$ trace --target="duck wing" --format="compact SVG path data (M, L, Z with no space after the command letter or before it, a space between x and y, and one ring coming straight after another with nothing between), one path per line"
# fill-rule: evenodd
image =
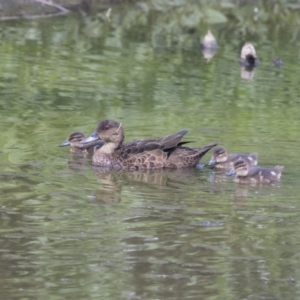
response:
M194 166L198 164L200 160L209 150L217 145L217 143L212 143L201 148L197 148L179 147L175 149L170 153L168 153L168 157L166 167L173 168L193 167Z
M183 137L188 131L189 130L184 130L177 133L159 138L147 139L131 141L131 142L123 144L120 150L119 150L124 158L141 153L155 150L168 151L169 149L173 149L180 145L187 143L188 142L180 142Z

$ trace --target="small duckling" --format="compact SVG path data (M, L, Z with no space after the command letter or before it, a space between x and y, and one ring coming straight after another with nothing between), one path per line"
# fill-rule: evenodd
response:
M254 67L258 65L259 63L258 57L257 56L256 51L254 47L251 43L246 43L242 48L240 57L240 61L241 65L248 67Z
M279 181L284 167L282 166L276 166L273 168L268 168L256 166L250 167L248 162L242 159L240 159L234 163L233 168L227 174L227 175L231 175L236 174L236 176L233 181L237 183L270 183L274 182Z
M84 134L81 132L75 132L71 134L70 134L66 141L65 141L58 146L62 147L67 146L71 146L70 152L75 153L87 153L92 154L98 149L102 147L104 143L104 141L100 140L84 144L79 143L84 140L86 138Z
M208 165L213 166L216 168L232 168L235 161L242 159L246 160L250 166L254 166L257 165L258 155L258 153L252 153L248 154L242 153L236 153L228 154L224 146L219 146L214 148L212 156L208 164Z

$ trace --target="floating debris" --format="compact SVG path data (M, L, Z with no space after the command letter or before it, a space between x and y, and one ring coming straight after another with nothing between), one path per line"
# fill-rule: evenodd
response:
M277 58L276 56L273 60L274 66L280 68L283 63L283 62L279 56Z

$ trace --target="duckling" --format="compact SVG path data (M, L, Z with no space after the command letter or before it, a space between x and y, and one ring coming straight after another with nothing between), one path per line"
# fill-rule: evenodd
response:
M208 164L208 165L213 166L216 168L232 168L235 161L242 159L246 160L249 164L250 166L254 166L257 165L258 155L258 153L252 153L248 154L244 153L236 153L228 154L224 146L219 146L215 148L214 148L212 156Z
M240 57L240 61L241 65L248 67L254 67L258 65L259 63L258 57L257 56L256 51L254 47L251 43L246 43L242 48Z
M241 183L270 183L274 182L279 181L284 167L282 166L276 166L273 168L268 168L256 166L250 167L248 162L244 159L240 159L234 163L233 168L227 174L227 175L231 175L236 174L236 177L234 178L234 182Z
M86 138L84 134L81 132L75 132L71 134L70 134L68 138L64 142L59 145L61 147L67 146L71 146L70 152L75 153L87 153L92 154L99 148L104 144L104 142L100 140L91 142L86 144L81 144L80 142L84 140Z
M124 144L124 131L122 126L119 122L112 120L103 120L98 125L94 133L88 138L80 143L88 143L100 139L106 143L94 153L92 160L94 165L116 169L147 169L170 168L175 168L192 167L196 166L203 155L216 145L215 143L199 148L195 148L181 147L188 142L181 142L181 140L188 130L184 130L177 133L158 138L145 139L141 140L135 140Z

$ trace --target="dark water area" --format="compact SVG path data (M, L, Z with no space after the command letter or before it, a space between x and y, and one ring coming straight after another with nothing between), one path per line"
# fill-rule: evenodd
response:
M164 14L158 9L147 12L139 6L114 7L109 21L101 14L89 18L73 14L68 17L14 22L1 22L0 27L0 112L0 239L1 299L268 299L298 299L300 295L300 257L299 160L298 156L299 132L299 44L294 11L290 12L290 24L283 22L286 11L276 13L279 18L265 17L277 10L275 6L259 6L258 19L254 21L253 4L244 4L237 7L241 20L237 21L228 14L226 22L199 21L195 31L185 24L194 20L191 13L197 11L193 5L182 5ZM99 121L106 118L122 121L126 141L139 138L156 137L189 129L186 139L194 142L189 145L197 147L216 141L232 152L259 152L259 165L270 167L277 165L285 165L280 184L254 186L234 183L225 173L208 167L177 170L135 171L108 171L93 167L90 158L73 156L68 149L58 147L72 131L81 131L89 136ZM253 42L261 64L250 74L244 72L238 62L241 47L247 41ZM199 43L209 28L220 46L209 63L203 56ZM272 60L279 55L284 63L280 68L274 67ZM211 155L210 151L200 162L207 164ZM221 16L209 11L216 19Z

